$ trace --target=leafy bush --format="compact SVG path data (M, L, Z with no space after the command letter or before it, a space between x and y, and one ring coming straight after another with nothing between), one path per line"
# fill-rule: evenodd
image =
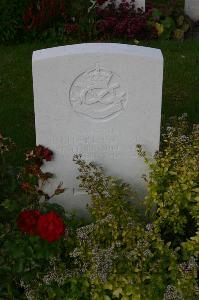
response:
M30 2L28 7L27 7L23 16L24 24L24 28L26 32L33 35L33 37L38 37L42 33L46 31L48 31L52 28L56 31L58 31L62 26L63 28L68 16L66 7L65 4L66 3L62 0L44 0L36 1L34 0Z
M162 138L162 148L151 161L140 145L137 152L144 158L150 169L150 174L146 178L148 185L148 193L142 205L146 210L145 217L132 203L136 196L131 187L121 181L110 176L106 176L101 168L91 163L85 162L80 155L75 155L74 160L79 170L80 187L85 189L92 199L88 208L91 218L89 222L79 220L56 204L49 203L49 199L63 192L64 188L59 184L53 194L49 196L43 189L46 181L53 177L51 173L44 173L41 168L43 161L50 161L53 154L49 149L39 146L26 154L27 164L17 176L20 189L16 190L15 196L11 193L1 201L0 226L0 275L1 279L0 296L4 299L80 299L87 300L110 299L157 300L198 299L199 294L198 279L198 265L199 243L198 237L199 219L199 166L198 162L199 148L199 126L189 126L184 115L180 119L174 118ZM6 144L7 140L1 137L1 157L5 156ZM6 169L5 161L2 160L4 167ZM2 181L3 187L6 181Z
M147 158L144 152L140 149L140 154L144 156L146 162L151 170L150 176L148 180L148 188L149 192L145 200L148 208L151 209L155 205L156 210L151 212L155 223L158 227L164 241L170 241L173 248L176 248L182 245L184 251L197 256L199 253L199 170L199 125L191 127L187 124L186 114L181 117L172 119L173 126L168 126L166 131L162 138L162 151L158 152L155 157L155 162L150 162Z
M52 156L52 152L46 148L39 146L32 151L28 152L26 156L27 164L14 180L18 182L18 190L16 189L14 194L12 188L9 193L8 185L6 180L7 168L5 157L10 145L12 146L11 140L1 136L0 142L1 166L1 183L2 187L1 192L0 234L1 238L0 243L0 278L1 282L0 291L0 296L4 299L31 299L31 292L29 289L29 281L33 287L37 279L44 275L46 271L51 269L54 260L65 256L63 263L68 261L67 254L73 247L73 229L76 225L73 216L69 216L61 207L55 204L51 204L46 201L61 193L65 190L59 185L52 196L50 196L43 192L41 188L50 177L51 179L52 174L42 172L41 168L43 160L50 161ZM55 292L48 290L46 293L50 298ZM62 295L61 291L58 291L57 295ZM70 226L70 237L68 236L69 231ZM64 243L67 239L67 245ZM39 285L37 287L39 292Z
M134 39L141 40L162 38L160 39L183 39L185 33L190 29L191 24L176 0L172 0L168 3L163 5L151 4L147 4L145 13L142 9L135 10L135 0L130 1L125 0L118 6L115 0L53 0L33 0L16 2L16 0L12 1L8 1L2 0L0 4L0 42L30 40L37 39L48 40L48 39L59 42L67 41L74 38L80 41L120 39L133 41Z
M23 21L22 17L25 10L27 4L27 0L19 0L21 1L13 0L1 0L0 3L0 42L4 42L16 40L21 39L20 34L23 34L22 27L23 29Z
M6 160L7 157L10 151L15 147L14 142L9 138L7 138L3 137L0 133L0 171L1 169L0 176L0 188L1 194L0 203L10 194L14 193L16 185L15 172L15 171L11 166L7 165Z
M180 40L184 39L184 36L187 31L191 29L191 22L188 17L184 15L184 9L181 8L181 3L177 0L170 0L167 4L157 5L153 7L152 13L149 19L149 23L155 27L157 31L159 39L175 39Z

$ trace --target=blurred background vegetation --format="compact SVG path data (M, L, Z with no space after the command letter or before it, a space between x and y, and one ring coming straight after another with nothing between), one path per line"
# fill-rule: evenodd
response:
M54 34L44 33L41 39L32 35L23 39L19 37L2 42L0 46L0 122L0 131L3 135L12 137L18 146L16 149L15 155L12 159L13 163L20 164L26 150L35 146L34 106L33 100L32 71L31 60L33 51L39 49L88 41L92 41L92 37L86 36L82 38L78 35L69 35L64 38L57 38L57 30ZM192 123L199 122L199 40L187 38L179 41L173 40L161 39L150 41L145 40L141 41L118 39L111 39L108 41L115 42L126 42L131 44L135 43L140 45L158 48L162 50L164 58L164 76L163 93L162 116L162 124L166 124L169 118L174 115L180 115L183 113L187 113ZM17 32L12 32L11 28L13 24L22 24L21 12L27 4L26 0L8 0L0 0L0 35L7 33L11 30L11 37ZM85 9L89 2L88 0L78 0L73 3L71 10L78 15L81 7ZM156 3L164 2L168 5L169 1L160 0L152 0ZM8 20L2 18L8 15L12 20L12 25ZM66 7L73 1L67 1ZM2 9L8 9L2 12ZM17 30L16 26L12 27ZM183 4L183 1L178 2Z

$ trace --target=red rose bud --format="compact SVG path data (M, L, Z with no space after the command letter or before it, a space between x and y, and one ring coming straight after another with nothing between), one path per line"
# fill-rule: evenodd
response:
M31 235L36 235L38 234L37 227L38 220L40 216L40 212L37 210L25 210L20 213L18 218L17 221L17 225L21 232Z
M41 238L48 241L49 243L58 240L64 235L65 231L65 226L63 220L53 211L46 214L40 216L37 226L38 228L38 233Z

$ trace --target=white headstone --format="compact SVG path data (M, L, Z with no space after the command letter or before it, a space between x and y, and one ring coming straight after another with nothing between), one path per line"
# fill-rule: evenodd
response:
M145 11L145 0L135 0L134 5L135 3L135 7L136 9L141 8ZM122 3L123 0L115 0L115 2L117 6L121 3ZM111 0L107 1L104 5L103 3L103 6L106 6L109 2ZM131 0L127 0L125 1L131 3ZM96 0L92 0L94 1Z
M195 22L199 21L199 0L185 0L185 14L189 16L191 20L195 21Z
M135 5L136 9L141 8L144 10L145 10L145 0L135 0ZM119 4L123 1L121 0L116 0L118 5ZM131 1L132 0L128 0L126 1L130 3Z
M51 149L54 153L54 161L46 165L47 170L56 174L55 183L63 182L64 187L68 188L65 193L57 197L58 202L68 209L76 209L80 211L85 211L85 207L89 197L78 188L77 174L77 168L72 160L74 154L83 154L83 158L101 165L107 174L120 177L125 181L133 185L141 196L145 188L145 183L141 177L146 171L146 167L142 159L137 156L136 145L141 144L152 155L159 147L163 71L163 59L161 51L157 49L121 44L97 43L91 44L87 43L40 50L33 53L33 74L36 132L36 142Z

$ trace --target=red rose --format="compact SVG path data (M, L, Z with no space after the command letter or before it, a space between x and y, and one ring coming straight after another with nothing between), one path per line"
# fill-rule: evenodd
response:
M40 216L40 212L37 210L25 210L20 213L18 218L17 221L17 225L19 228L21 232L26 233L30 235L34 235L38 234L37 227L38 220Z
M34 160L38 166L41 166L43 158L44 159L47 161L51 161L52 160L53 152L47 148L41 145L39 145L35 147L36 148L26 153L26 160Z
M52 151L47 148L43 148L43 158L47 161L51 161L52 159L52 155L53 155Z
M36 146L36 147L34 151L35 156L38 158L45 159L47 161L51 161L53 153L52 152L52 151L47 148L43 147L45 146L40 145Z
M61 238L64 235L65 231L65 226L61 218L53 211L46 214L42 215L41 215L38 221L37 228L38 226L38 233L41 238L48 241L48 242L52 242L57 240Z

